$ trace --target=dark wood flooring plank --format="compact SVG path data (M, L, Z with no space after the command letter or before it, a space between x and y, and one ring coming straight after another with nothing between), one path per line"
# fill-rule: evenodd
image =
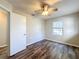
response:
M66 45L54 42L47 40L42 40L44 41L40 41L34 44L29 46L23 51L19 53L18 52L15 56L8 58L11 59L79 59L79 48Z

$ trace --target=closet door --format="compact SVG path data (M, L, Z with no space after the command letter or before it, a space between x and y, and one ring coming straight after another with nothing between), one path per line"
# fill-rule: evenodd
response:
M26 47L26 16L21 15L16 13L12 13L11 18L10 25L11 23L10 27L11 31L10 29L11 34L10 43L10 55L13 55L25 49Z

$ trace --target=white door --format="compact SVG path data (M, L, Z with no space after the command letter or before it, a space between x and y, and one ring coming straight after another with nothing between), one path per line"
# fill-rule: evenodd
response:
M26 16L21 15L14 13L11 14L11 18L10 25L11 23L10 28L11 35L10 40L10 56L15 54L25 49L26 47Z

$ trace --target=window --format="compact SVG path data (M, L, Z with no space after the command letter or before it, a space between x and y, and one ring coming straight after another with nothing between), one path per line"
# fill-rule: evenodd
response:
M53 35L63 35L63 22L61 21L56 21L58 22L53 22L52 26L53 30Z

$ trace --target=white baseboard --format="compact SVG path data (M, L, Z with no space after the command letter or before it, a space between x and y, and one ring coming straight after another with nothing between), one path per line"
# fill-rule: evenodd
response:
M9 46L5 44L0 46L2 49L2 47L6 47Z
M57 42L63 44L72 46L77 47L79 48L79 46L78 45L65 42L63 42L55 40L51 40L49 41ZM50 39L45 39L48 40Z

